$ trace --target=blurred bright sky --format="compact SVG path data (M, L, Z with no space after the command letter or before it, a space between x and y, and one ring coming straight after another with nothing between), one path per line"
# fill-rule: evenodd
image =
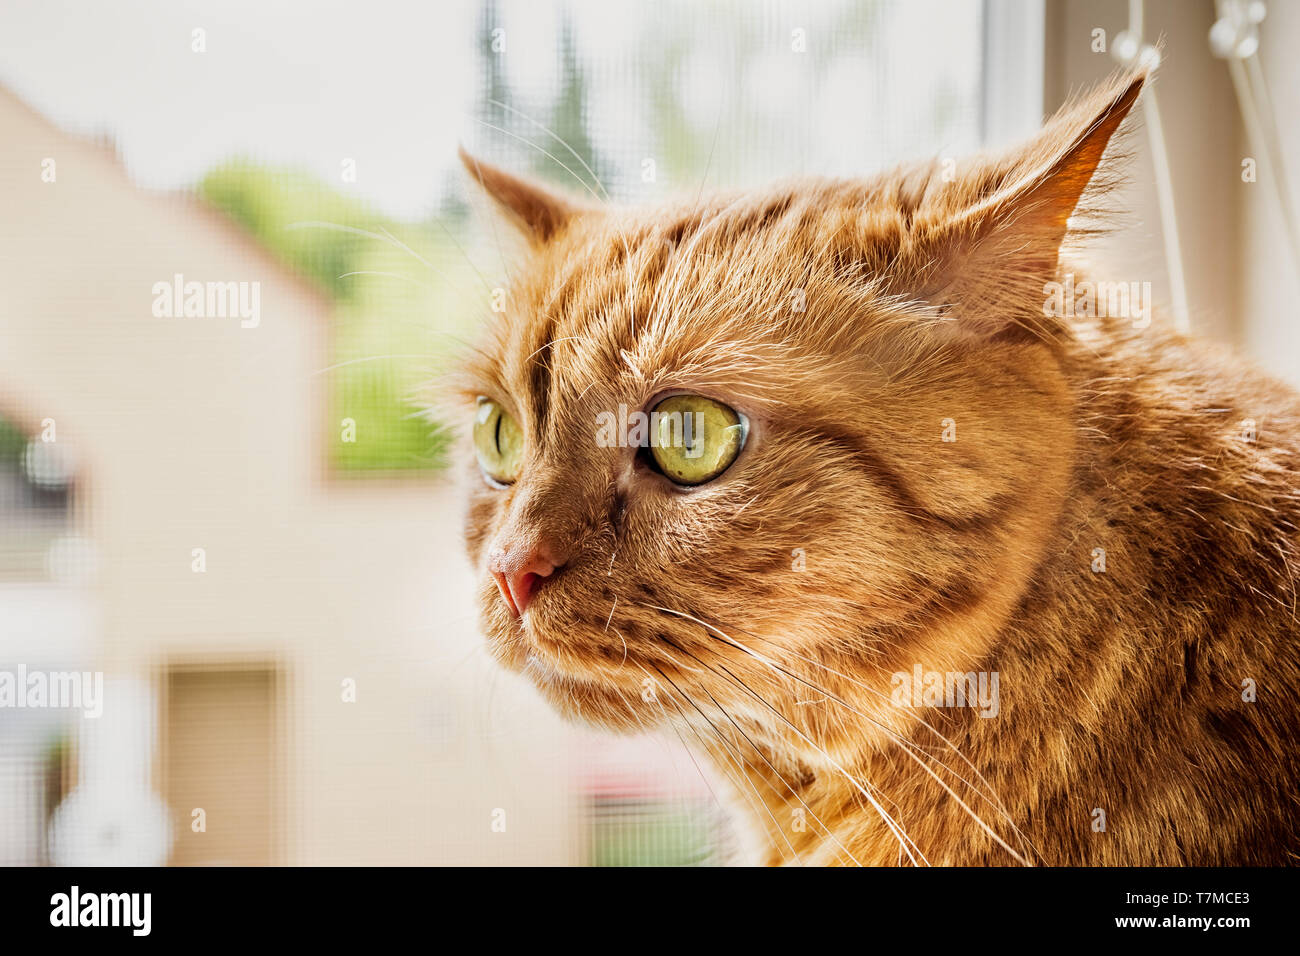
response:
M322 0L296 4L243 0L201 4L161 0L125 0L109 3L62 0L5 0L0 5L0 81L65 128L84 134L110 134L117 142L128 170L139 183L161 187L187 186L230 155L244 154L272 163L302 164L338 184L343 157L357 159L359 191L392 213L414 215L434 204L439 170L453 162L465 112L478 80L472 38L476 4ZM191 32L196 26L206 29L207 53L191 52Z
M492 133L472 121L482 76L476 41L480 4L473 2L224 0L220 3L136 0L108 3L62 0L4 0L0 5L0 82L67 130L114 139L131 176L143 185L172 189L192 184L216 164L239 154L268 164L301 166L338 185L344 158L357 160L357 182L345 186L391 215L414 220L432 211L451 171L458 141L479 146ZM974 146L980 47L980 4L971 0L913 0L889 5L885 35L818 61L835 19L862 7L851 2L638 4L601 0L568 3L588 77L592 141L632 168L648 148L644 93L648 37L670 20L688 36L691 50L680 77L682 94L675 106L690 129L710 133L723 109L784 126L789 132L765 159L747 142L720 143L716 178L813 172L861 172L911 153ZM502 2L499 19L508 27L506 74L525 109L530 89L556 89L558 16L555 3ZM724 71L728 35L736 24L759 34L759 53L737 86ZM935 124L914 106L946 95L956 110L937 143ZM790 55L790 29L807 28L809 56ZM191 52L192 29L206 30L206 53Z

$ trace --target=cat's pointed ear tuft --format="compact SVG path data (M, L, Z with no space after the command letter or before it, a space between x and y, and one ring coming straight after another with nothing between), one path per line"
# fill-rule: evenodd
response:
M524 233L532 243L541 244L550 240L583 211L585 207L533 181L513 174L480 160L461 147L459 151L460 159L472 177Z
M1049 235L1064 238L1070 217L1074 213L1085 190L1093 180L1112 138L1136 102L1148 78L1147 71L1125 74L1058 112L1015 161L1022 173L970 214L976 217L986 216L993 226L1013 220L1027 226L1045 229Z
M929 207L919 224L930 259L923 297L944 303L945 309L963 299L984 299L973 304L981 325L992 327L998 324L990 296L991 285L1001 284L1003 295L992 295L993 301L1021 298L1054 276L1062 244L1072 232L1070 218L1084 212L1080 204L1089 188L1101 199L1116 178L1103 171L1108 146L1133 107L1149 77L1148 69L1123 73L1060 110L1031 141L1004 153L976 158Z

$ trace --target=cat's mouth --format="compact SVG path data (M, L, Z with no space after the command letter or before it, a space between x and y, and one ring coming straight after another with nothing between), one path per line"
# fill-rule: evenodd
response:
M562 716L619 731L636 732L694 712L698 700L713 708L738 695L736 673L745 674L750 658L698 622L696 615L666 612L658 603L658 596L634 599L635 588L625 588L624 599L608 612L584 615L573 611L576 600L546 600L559 595L542 592L522 616L508 614L493 586L484 583L481 598L484 631L492 654L504 668L526 679ZM717 677L706 689L700 682Z
M525 647L520 656L523 665L518 670L563 717L587 724L594 724L618 731L643 730L655 722L651 715L634 713L629 701L636 698L636 692L629 687L620 688L619 683L610 680L604 675L596 677L588 673L580 676L561 669L543 653Z
M495 655L503 666L529 679L541 689L558 693L566 693L581 689L592 691L600 690L602 682L593 679L585 667L582 673L576 673L547 648L548 641L541 635L539 622L532 619L529 612L506 623L503 627L487 629L495 645Z
M598 666L594 667L577 665L581 670L576 672L538 646L527 633L517 635L515 639L520 642L522 664L520 668L521 673L543 689L561 691L583 690L590 692L608 691L615 683L614 676Z
M631 731L652 726L666 716L662 706L645 700L643 682L664 661L637 655L635 647L629 652L619 640L616 652L612 647L600 648L613 640L602 633L592 634L584 641L581 627L527 615L510 620L498 619L487 630L494 655L505 668L527 679L551 706L568 719L600 725L618 731Z

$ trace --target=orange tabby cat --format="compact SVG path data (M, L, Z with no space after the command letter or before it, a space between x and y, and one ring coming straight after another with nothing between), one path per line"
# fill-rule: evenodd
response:
M482 573L482 619L493 652L568 715L625 732L670 727L727 776L771 864L1283 864L1297 861L1297 522L1300 517L1300 397L1252 368L1148 321L1139 302L1090 285L1061 253L1113 177L1103 154L1146 79L1129 74L1061 112L1026 146L958 163L955 178L926 162L864 180L809 179L639 211L582 205L466 156L468 169L532 240L498 325L468 371L477 463L467 522L468 551Z

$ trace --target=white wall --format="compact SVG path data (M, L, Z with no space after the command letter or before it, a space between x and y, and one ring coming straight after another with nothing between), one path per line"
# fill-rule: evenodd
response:
M1244 346L1268 368L1293 382L1300 383L1300 279L1297 264L1282 227L1282 217L1266 170L1262 169L1258 183L1238 187L1243 227L1241 244L1235 256L1226 248L1221 255L1240 270L1242 307L1248 319L1243 333ZM1268 16L1261 26L1259 59L1268 84L1293 201L1300 190L1300 115L1300 57L1296 56L1300 38L1300 3L1275 1L1268 5Z

